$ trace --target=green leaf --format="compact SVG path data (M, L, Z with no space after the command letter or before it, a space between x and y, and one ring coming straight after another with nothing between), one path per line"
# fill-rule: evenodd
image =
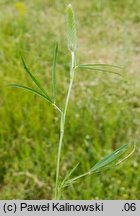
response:
M69 50L74 52L76 49L76 34L75 19L74 12L71 4L70 3L67 7L67 24L68 40L68 48Z
M111 168L116 166L125 160L132 155L135 150L135 144L134 147L131 151L131 152L126 155L127 156L121 157L121 156L125 154L127 151L128 153L129 147L132 144L126 144L122 146L109 155L107 156L97 163L87 172L78 176L68 180L69 181L66 181L65 185L68 186L69 184L73 184L74 183L79 179L88 175L91 175L92 173L102 171L108 168Z
M45 95L36 90L32 89L32 88L17 84L12 84L8 85L8 86L16 88L19 88L27 91L39 96L46 100L50 103L52 103L52 101Z
M67 179L69 179L69 178L76 169L78 167L79 163L78 163L73 167L75 168L71 168L73 169L69 171L62 182L61 185L62 188L67 186L67 182L66 184Z
M100 65L96 64L97 65L91 64L80 64L82 65L77 65L76 68L86 69L95 71L104 72L116 74L120 76L123 76L121 74L115 71L110 70L110 68L109 69L105 68L108 67L106 66L114 68L119 68L117 66L109 65L102 65L103 68L100 68L99 65L102 66L99 64Z
M124 69L121 67L116 65L108 64L81 64L81 65L89 67L100 67L98 66L103 67L110 67L120 69ZM80 66L79 64L78 66Z
M56 65L57 61L58 49L58 42L57 42L55 47L54 54L53 62L52 73L53 87L53 93L54 105L56 101Z
M51 99L48 95L47 93L39 82L33 75L30 71L25 62L23 58L21 57L23 65L27 73L33 81L37 86L47 97L47 99L48 97L51 102Z
M93 166L90 170L90 172L94 172L100 169L105 167L111 163L115 161L123 155L128 149L129 144L126 144L122 146L109 155L104 158Z

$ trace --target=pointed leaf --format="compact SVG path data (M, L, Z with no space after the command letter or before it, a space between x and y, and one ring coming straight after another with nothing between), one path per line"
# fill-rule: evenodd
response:
M104 64L100 63L102 64L81 64L81 65L89 67L110 67L120 69L124 69L122 67L110 64ZM78 66L80 66L79 64Z
M70 179L69 178L76 169L78 167L79 163L77 163L75 167L74 165L74 169L73 167L72 170L69 171L65 177L61 184L61 187L66 187L67 186L67 182L66 184L64 183L68 180L66 179Z
M57 42L55 47L54 54L53 62L52 73L53 87L53 93L54 105L56 101L56 65L57 61L58 49L58 42Z
M112 168L116 166L125 160L132 155L135 150L135 144L134 147L129 154L128 154L124 157L122 158L121 156L126 153L129 149L129 146L132 144L126 144L122 146L109 155L107 156L97 163L87 172L78 176L68 180L69 181L66 181L65 185L68 186L69 184L73 184L74 183L79 179L85 176L90 175L95 172L103 171L104 170L108 168Z
M93 166L90 170L92 172L93 172L102 168L103 168L113 162L117 159L128 150L128 148L129 144L126 144L122 146L109 155L104 158Z
M44 89L40 83L34 76L30 71L25 62L23 58L21 57L23 65L27 73L31 78L33 81L37 86L47 97L48 99L49 97L50 102L51 100L47 93Z
M78 65L75 67L79 68L91 70L95 71L104 72L116 74L120 76L123 76L119 73L114 71L111 71L109 68L109 70L105 68L106 69L98 68L97 66L87 65L89 64L85 65L81 64L83 65Z
M75 19L74 12L71 4L70 3L67 7L67 24L68 40L68 49L73 52L76 50L76 34Z
M36 90L32 89L32 88L17 84L10 84L9 86L11 87L18 88L28 91L41 97L48 101L50 103L52 103L49 98L45 95Z

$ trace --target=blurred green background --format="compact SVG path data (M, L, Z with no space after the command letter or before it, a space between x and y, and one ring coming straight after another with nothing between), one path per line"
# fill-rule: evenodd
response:
M51 74L54 44L59 40L59 52L57 68L57 102L59 107L63 107L68 87L69 77L70 56L67 47L66 22L66 4L72 3L76 15L77 35L78 39L77 58L77 63L102 63L113 64L124 67L122 78L112 74L80 70L77 71L68 110L61 162L61 176L64 177L67 172L80 161L80 165L73 175L75 176L85 172L104 156L126 143L136 140L137 146L135 153L130 158L115 169L106 171L83 178L74 185L64 190L61 199L140 199L140 165L140 148L139 144L140 132L140 61L139 57L140 51L140 0L82 0L78 1L32 0L19 1L15 0L0 0L0 199L52 199L54 194L56 157L59 137L59 123L60 117L58 112L40 98L24 91L7 87L11 82L31 86L33 85L23 68L20 57L22 53L31 70L39 79L51 96L52 86Z

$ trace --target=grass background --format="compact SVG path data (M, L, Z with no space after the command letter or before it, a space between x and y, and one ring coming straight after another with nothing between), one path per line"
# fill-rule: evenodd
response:
M113 75L81 70L77 71L67 115L66 127L61 160L61 174L62 178L77 162L81 162L79 167L73 175L78 175L86 171L104 156L124 144L136 140L137 146L135 153L126 161L115 169L102 172L82 179L76 184L63 191L62 199L140 199L140 168L139 164L140 160L139 132L140 128L140 79L139 72L140 64L139 57L140 51L139 46L140 24L140 0L96 0L78 1L70 0L76 13L77 35L78 39L77 58L77 63L105 63L123 66L123 78ZM51 96L52 88L51 71L54 45L57 39L59 43L59 53L57 69L57 102L59 106L63 107L68 87L69 77L70 56L67 47L67 41L65 15L66 6L69 1L41 0L18 1L24 3L16 10L17 0L8 1L0 0L0 199L52 199L54 193L56 157L59 135L59 124L60 116L52 107L39 98L21 90L13 89L6 87L10 83L25 84L29 86L33 85L22 67L20 56L22 52L32 72L39 78Z

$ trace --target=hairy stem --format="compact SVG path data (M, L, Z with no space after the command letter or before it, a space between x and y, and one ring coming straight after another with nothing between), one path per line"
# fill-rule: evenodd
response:
M67 95L65 104L63 113L61 110L61 117L60 132L60 136L58 148L57 160L56 169L56 178L55 195L55 199L58 199L60 194L59 187L59 178L60 168L60 164L61 152L63 139L64 133L65 122L67 109L70 97L72 87L74 78L75 66L75 56L74 52L71 52L71 61L70 78L70 82Z

